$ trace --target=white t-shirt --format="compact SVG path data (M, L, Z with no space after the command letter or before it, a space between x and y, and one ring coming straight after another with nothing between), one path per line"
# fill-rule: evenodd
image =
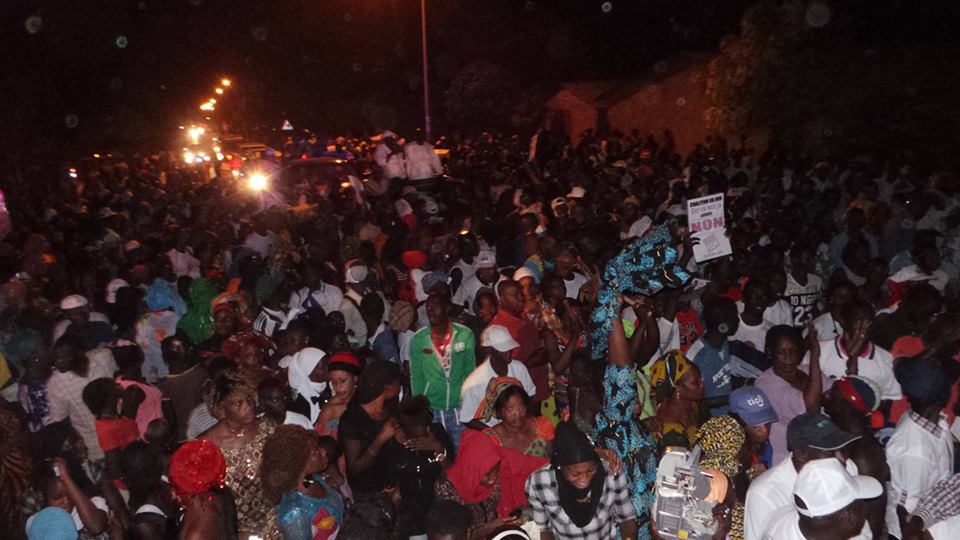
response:
M899 537L900 533L899 521L896 511L897 504L902 504L909 513L915 509L919 499L938 482L951 476L953 464L953 443L949 428L943 415L937 424L940 429L939 437L928 431L914 421L908 412L901 417L893 434L887 443L885 450L887 460L890 470L890 480L887 484L887 506L886 521L890 533Z
M680 330L676 319L669 321L660 316L657 320L657 324L659 332L659 345L657 350L647 362L648 366L668 351L680 349ZM634 319L630 322L635 322L636 318L633 310L629 310L629 313L634 315Z
M187 276L194 278L200 277L200 261L194 257L188 247L188 251L182 252L175 249L171 249L165 253L171 264L172 270L178 277Z
M896 400L902 397L901 388L893 373L893 356L887 351L870 343L860 357L858 361L858 375L869 379L879 386L882 400ZM831 380L836 380L846 376L848 355L840 344L840 337L830 340L820 341L820 360L821 370L824 376ZM809 352L803 359L803 365L809 364Z
M320 307L327 314L338 310L343 297L343 291L337 286L325 283L321 283L319 289L312 291L306 287L292 293L288 302L288 307L293 308L298 307L305 311L315 305Z
M274 244L274 240L271 234L261 235L254 231L246 237L243 246L257 253L262 259L268 256Z
M742 316L745 305L741 302L736 302L740 316L740 320L737 331L730 339L732 341L740 341L758 351L763 351L765 347L766 334L773 325L765 319L761 320L761 323L757 325L749 325L743 320Z
M820 315L813 319L813 325L817 333L818 339L823 340L829 340L842 336L843 330L839 323L835 321L829 311ZM804 332L804 336L806 336L807 332L805 328Z
M106 501L103 497L95 496L90 499L92 503L96 508L109 514L110 511ZM72 518L77 531L81 531L84 527L78 511L75 506L71 513ZM25 530L29 530L31 524L36 514L34 514L27 519Z
M501 274L497 274L497 281L490 285L484 284L477 276L475 272L465 277L462 283L454 295L452 301L455 304L459 306L465 306L466 311L471 314L475 314L473 310L473 305L476 299L476 295L484 288L491 289L496 296L497 292L497 285L506 278Z
M822 309L823 299L823 280L815 274L807 274L807 285L800 285L788 272L786 288L783 297L791 309L794 326L802 327Z
M788 506L777 510L770 516L767 527L760 538L763 540L806 540L799 526L799 514L795 506ZM872 540L873 536L869 524L865 520L862 532L849 540Z
M778 325L793 325L793 313L789 304L785 301L781 299L776 302L765 310L763 316L764 321L768 323L770 327Z
M798 476L798 472L792 462L792 454L789 454L785 459L762 474L751 483L747 492L744 514L744 524L745 540L760 540L769 523L776 510L786 507L795 509L793 494L794 485ZM850 475L858 475L858 469L852 460L847 460L845 466Z
M584 275L577 273L573 273L573 276L571 280L564 279L564 283L566 288L566 298L574 299L578 299L580 289L588 280Z
M477 411L483 403L489 381L498 376L487 359L475 368L465 380L461 388L461 406L459 414L461 421L468 422L474 418ZM527 369L521 362L514 360L508 364L507 376L515 378L521 382L528 395L533 396L536 392L536 386L532 380ZM500 421L494 417L484 422L489 426L497 425Z
M960 515L958 515L936 523L926 529L934 540L954 540L960 537Z

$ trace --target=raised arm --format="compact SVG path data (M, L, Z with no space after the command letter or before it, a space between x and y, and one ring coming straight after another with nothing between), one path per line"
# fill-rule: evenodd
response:
M823 392L823 388L820 361L820 348L817 333L814 326L811 322L808 327L809 365L808 381L803 393L805 407L807 411L819 411Z

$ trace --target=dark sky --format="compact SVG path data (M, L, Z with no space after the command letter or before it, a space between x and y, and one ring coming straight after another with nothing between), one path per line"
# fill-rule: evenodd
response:
M10 0L0 8L0 36L3 102L0 142L2 155L38 153L53 154L137 146L156 148L165 144L178 124L190 121L222 75L237 82L223 107L232 114L241 113L249 130L259 124L277 128L283 119L327 134L384 127L411 128L420 116L419 2L415 0ZM713 50L722 35L736 31L738 18L750 0L428 0L432 89L437 104L450 81L463 66L480 59L500 64L532 84L549 85L565 80L627 76L677 50ZM929 39L929 25L913 24L910 17L929 22L948 1L849 0L847 4L866 38L880 41ZM934 30L947 34L950 25L942 20Z

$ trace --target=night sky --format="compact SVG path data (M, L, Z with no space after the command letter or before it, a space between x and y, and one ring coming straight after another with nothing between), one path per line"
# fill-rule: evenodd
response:
M4 101L0 137L3 156L50 155L117 149L157 150L168 146L177 125L197 119L199 106L223 75L236 83L223 108L252 132L276 129L284 118L325 135L387 127L414 128L421 115L419 7L418 0L117 0L7 1L0 9ZM548 87L564 80L625 77L677 50L716 50L721 36L736 31L738 18L751 2L744 0L429 0L431 88L438 105L450 80L466 65L481 60L499 64L533 85ZM843 16L856 18L854 27L865 42L885 44L956 40L948 1L846 1Z

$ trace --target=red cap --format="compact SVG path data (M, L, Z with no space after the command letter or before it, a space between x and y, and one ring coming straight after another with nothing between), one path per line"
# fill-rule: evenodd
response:
M169 470L170 482L180 495L198 495L206 493L217 487L223 487L226 473L226 464L222 453L214 443L203 439L196 439L185 443L172 455Z

